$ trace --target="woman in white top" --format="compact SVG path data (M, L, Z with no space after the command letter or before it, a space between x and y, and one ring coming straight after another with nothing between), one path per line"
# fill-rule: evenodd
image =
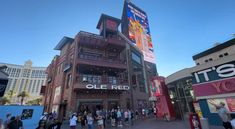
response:
M77 114L75 112L70 119L70 129L76 129L77 121L77 116L76 118Z

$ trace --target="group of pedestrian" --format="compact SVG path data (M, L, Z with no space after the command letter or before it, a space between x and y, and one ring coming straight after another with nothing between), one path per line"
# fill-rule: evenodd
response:
M23 124L23 120L22 122L21 117L20 115L16 116L12 116L10 113L6 115L6 119L4 122L1 118L0 121L0 129L24 129Z
M57 114L55 111L50 113L44 112L40 119L39 124L38 122L38 127L35 129L60 129L62 124L62 122L58 120L57 115Z

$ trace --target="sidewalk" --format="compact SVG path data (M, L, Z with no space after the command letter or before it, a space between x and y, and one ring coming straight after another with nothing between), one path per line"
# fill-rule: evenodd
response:
M159 120L157 120L153 118L148 118L150 119L142 120L138 120L134 121L134 125L133 126L129 125L125 125L122 127L112 127L109 125L104 129L121 129L119 128L124 129L190 129L185 125L184 121L175 121L167 122ZM67 120L66 122L64 122L61 129L69 129L69 125ZM223 127L219 126L210 126L210 129L223 129ZM77 129L81 129L82 128L78 126ZM96 129L97 129L97 127L93 128Z

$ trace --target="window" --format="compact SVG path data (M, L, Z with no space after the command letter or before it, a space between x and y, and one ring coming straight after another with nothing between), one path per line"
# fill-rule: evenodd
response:
M15 79L12 86L12 90L14 90L16 86L17 80L18 79Z
M140 55L139 57L136 53L132 52L132 60L133 60L138 63L141 64L141 60Z
M28 92L31 92L32 84L33 80L30 80L30 82L28 88Z
M40 80L38 80L36 89L36 93L40 92L39 91L40 86L41 88L40 84Z
M225 54L224 52L224 56L228 56L228 55L227 51Z
M35 92L36 80L34 80L33 88L32 89L31 93L34 93Z
M208 60L205 60L205 62L208 62Z
M20 92L22 92L23 89L24 79L22 79L20 84L19 91Z
M220 53L219 58L222 58L224 56L221 54Z
M9 79L6 90L7 91L11 89L12 79Z
M198 65L200 65L200 63L195 64Z
M19 77L21 70L22 69L17 69L15 77Z
M209 61L213 61L212 57L211 59L210 57Z
M67 77L67 81L66 88L69 88L71 86L72 78L71 74L70 73Z

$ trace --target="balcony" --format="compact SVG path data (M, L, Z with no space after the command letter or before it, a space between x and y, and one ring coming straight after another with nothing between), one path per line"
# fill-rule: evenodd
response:
M82 74L78 76L77 76L76 80L77 80L74 86L74 90L85 89L102 90L129 90L128 82L127 80L116 77L108 76L110 77L105 76L95 75L86 75Z
M108 67L112 68L127 69L127 66L125 61L124 60L114 59L109 59L102 57L96 56L92 56L84 54L80 54L78 55L77 64L93 65L94 66Z

